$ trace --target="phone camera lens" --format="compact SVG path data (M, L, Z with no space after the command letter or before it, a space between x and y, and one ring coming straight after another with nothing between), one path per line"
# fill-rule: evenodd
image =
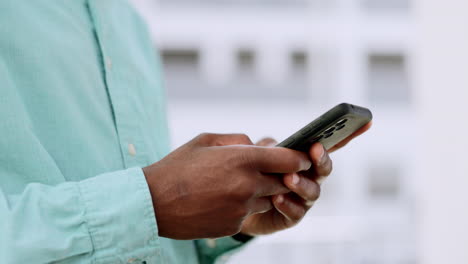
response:
M335 129L335 127L331 127L329 128L326 130L325 130L324 134L328 134L333 132Z
M344 124L336 127L336 131L338 131L344 128L346 126Z
M339 121L338 121L336 125L337 126L341 126L345 124L348 120L349 119L343 119Z

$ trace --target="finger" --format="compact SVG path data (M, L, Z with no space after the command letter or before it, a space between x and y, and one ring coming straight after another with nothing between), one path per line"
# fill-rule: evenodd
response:
M220 134L214 141L214 146L236 145L253 145L252 141L247 135L243 134Z
M329 176L331 173L333 168L333 164L331 159L328 153L320 143L316 143L311 146L311 147L309 151L309 155L313 165L313 169L314 177L313 179L320 183L322 183L325 177Z
M205 133L200 135L196 138L196 142L204 146L217 146L238 145L253 145L253 143L249 137L247 135L243 134L217 134Z
M270 197L264 197L256 199L253 201L253 205L251 206L251 210L250 214L264 213L272 209L273 207L273 205Z
M281 194L289 193L290 191L284 183L282 177L278 175L268 174L262 174L258 177L260 177L257 182L256 187L256 197L263 197Z
M290 226L297 224L305 215L307 211L307 209L301 202L294 199L289 195L283 195L285 194L274 197L273 202L275 209L279 212L288 220L287 224Z
M307 154L297 151L284 148L274 147L249 147L249 151L245 151L245 155L246 161L248 165L262 172L267 173L289 173L307 170L311 168L312 164Z
M256 145L258 146L273 147L273 146L277 145L278 142L274 139L269 137L265 138L264 138L257 142Z
M371 121L359 129L351 135L334 146L328 150L330 153L335 151L345 146L346 145L355 138L361 135L371 128L372 124L372 121Z
M314 205L316 201L309 200L305 200L294 192L290 192L286 194L283 195L287 196L298 204L301 204L305 209L307 211ZM272 196L272 200L274 201L278 195L274 195L276 196Z
M320 196L321 189L319 184L311 179L308 178L296 173L291 174L284 175L283 181L286 186L293 192L300 196L304 200L308 202L313 202L317 200Z

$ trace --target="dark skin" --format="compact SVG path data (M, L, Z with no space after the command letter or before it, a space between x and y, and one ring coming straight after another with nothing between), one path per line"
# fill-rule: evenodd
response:
M251 235L263 235L286 229L298 223L318 198L320 193L320 182L331 173L332 165L328 152L335 151L369 129L370 123L336 146L326 152L320 144L313 145L308 154L284 148L271 147L277 143L272 139L263 139L255 146L247 136L238 134L223 135L213 134L202 134L171 153L163 159L143 169L152 197L160 236L179 240L223 237L241 233Z
M321 185L326 178L332 172L332 161L329 154L343 147L355 138L366 132L371 127L372 123L368 123L350 136L327 151L323 149L322 144L316 144L312 145L308 153L309 157L313 164L310 170L297 173L284 174L283 183L291 192L283 194L272 196L272 202L275 208L267 212L253 215L249 217L244 221L241 232L252 236L269 234L290 228L294 226L300 222L319 197L321 190ZM266 138L258 142L257 145L264 146L274 146L278 143L274 139Z

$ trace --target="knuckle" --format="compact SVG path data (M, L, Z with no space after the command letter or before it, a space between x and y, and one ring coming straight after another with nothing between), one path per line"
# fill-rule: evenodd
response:
M272 143L276 143L277 142L276 139L275 139L271 137L267 137L262 140L264 141L271 142Z
M201 139L205 139L211 137L212 134L210 133L202 133L198 135L198 138Z
M237 141L239 141L240 144L250 145L253 144L250 138L250 137L245 134L236 134L234 135Z
M312 186L314 187L310 188L310 192L308 194L307 200L311 201L315 201L318 200L321 194L321 189L320 185L314 182Z
M239 163L245 166L250 169L254 169L255 167L255 165L252 157L255 155L252 148L242 148L238 155L238 157Z
M222 134L219 138L219 136L213 139L213 144L217 146L234 145L251 145L253 144L249 137L247 135L243 134Z
M267 138L264 138L259 141L258 141L256 145L260 146L271 147L275 146L278 142L274 139L270 137L265 137Z
M318 170L320 176L329 176L331 173L333 169L333 162L332 160L328 158L326 162L322 163L324 164L320 166Z
M215 134L209 133L202 133L200 134L196 137L196 139L197 141L203 144L207 144L212 141L212 140L215 136Z
M297 223L297 222L301 221L304 216L306 212L306 211L303 207L299 208L293 213L289 216L291 220Z

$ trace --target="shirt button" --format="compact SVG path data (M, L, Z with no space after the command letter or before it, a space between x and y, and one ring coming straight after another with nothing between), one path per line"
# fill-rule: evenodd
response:
M215 248L216 246L216 240L214 239L207 239L206 241L206 245L210 248Z
M130 143L129 145L128 143L128 151L129 155L134 156L136 155L136 149L134 145L135 144Z
M112 61L108 56L106 59L106 64L108 69L111 69L112 67Z

